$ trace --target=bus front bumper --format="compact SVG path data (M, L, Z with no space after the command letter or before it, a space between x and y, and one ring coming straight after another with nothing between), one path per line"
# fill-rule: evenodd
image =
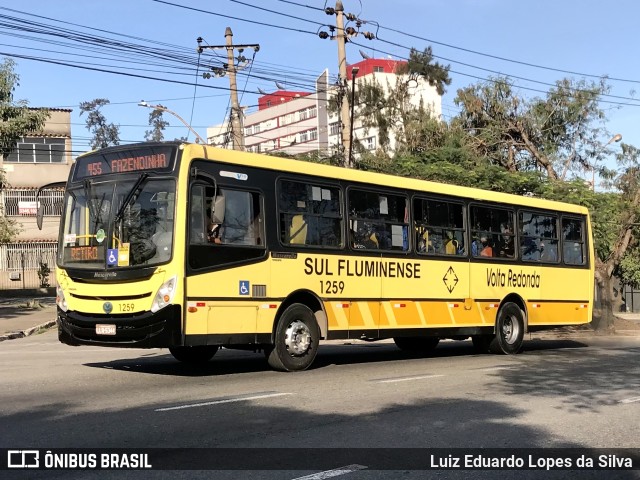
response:
M72 346L85 345L138 348L164 348L182 344L181 307L177 305L170 305L155 313L148 312L132 315L89 315L71 311L64 312L58 307L57 312L58 337L61 342ZM112 331L115 326L115 333L102 334L96 332ZM112 328L96 328L97 325L104 326L109 326Z

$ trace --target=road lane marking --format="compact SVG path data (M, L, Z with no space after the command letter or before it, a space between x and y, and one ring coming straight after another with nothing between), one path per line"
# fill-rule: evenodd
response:
M640 397L632 397L630 398L624 399L619 402L622 403L626 404L631 403L640 402Z
M441 377L445 375L422 375L420 376L398 377L386 379L375 379L371 381L379 383L394 383L407 381L427 379Z
M346 474L365 469L368 467L356 464L353 464L335 469L321 472L301 477L298 477L291 480L321 480L330 478Z
M157 412L176 410L191 408L208 406L229 403L262 399L266 398L270 398L288 395L292 395L292 393L265 392L265 393L256 394L223 399L213 401L194 404L190 404L167 407L156 409L154 410Z

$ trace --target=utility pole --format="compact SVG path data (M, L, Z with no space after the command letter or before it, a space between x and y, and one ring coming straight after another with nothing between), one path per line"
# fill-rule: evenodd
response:
M353 167L352 154L351 156L353 138L352 120L353 112L350 117L349 104L349 99L347 93L348 80L347 75L346 46L349 37L353 37L361 34L365 39L372 40L376 38L374 34L370 32L361 32L360 27L365 21L359 19L356 15L349 13L345 14L343 5L341 0L337 0L335 8L327 7L324 12L328 15L336 15L336 27L329 26L330 33L321 30L318 35L321 39L325 39L329 38L337 41L338 47L338 54L339 76L338 85L339 91L338 96L340 103L340 115L343 164L344 167ZM344 23L346 18L350 22L355 22L356 28L350 26L345 29ZM352 87L355 88L355 81ZM353 91L351 96L353 101Z
M344 27L344 8L341 0L337 0L335 8L336 20L336 38L338 46L339 78L339 88L342 90L340 111L342 142L343 166L348 168L352 167L351 162L350 155L351 147L350 149L351 140L350 136L351 128L351 121L349 113L349 102L346 94L347 80L346 50L345 46L346 42L346 37Z
M244 150L245 145L244 138L244 131L242 121L242 112L239 104L237 87L236 74L239 70L235 64L234 52L236 49L241 53L247 48L253 48L255 53L260 49L259 44L238 45L234 45L232 41L233 34L231 28L227 27L225 31L225 37L226 41L224 46L198 46L198 53L202 53L204 49L227 49L227 59L228 63L224 65L224 70L212 68L213 71L220 75L229 74L231 102L230 122L232 127L233 147L234 150ZM206 74L204 78L209 78L210 74Z

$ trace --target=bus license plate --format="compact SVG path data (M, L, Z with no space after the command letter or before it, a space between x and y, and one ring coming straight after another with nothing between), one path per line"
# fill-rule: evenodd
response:
M96 334L99 335L116 335L116 325L112 324L97 324L95 328L96 328Z

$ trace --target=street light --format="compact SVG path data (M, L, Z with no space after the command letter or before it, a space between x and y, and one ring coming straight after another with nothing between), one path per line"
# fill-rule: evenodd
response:
M198 141L204 144L208 143L207 142L180 116L175 112L160 104L155 105L151 105L143 100L138 103L138 106L140 106L169 113L173 115L179 119L195 136Z
M353 155L352 157L353 145L354 113L355 95L355 80L357 75L359 71L359 67L353 67L351 71L352 77L351 103L350 108L350 115L349 152L348 156L349 162L349 167L353 167Z
M613 136L601 149L597 151L596 156L594 159L593 165L591 166L592 172L592 179L591 183L592 187L592 191L595 191L595 164L597 160L597 155L601 153L606 147L612 143L616 142L620 142L622 139L622 135L618 133Z

